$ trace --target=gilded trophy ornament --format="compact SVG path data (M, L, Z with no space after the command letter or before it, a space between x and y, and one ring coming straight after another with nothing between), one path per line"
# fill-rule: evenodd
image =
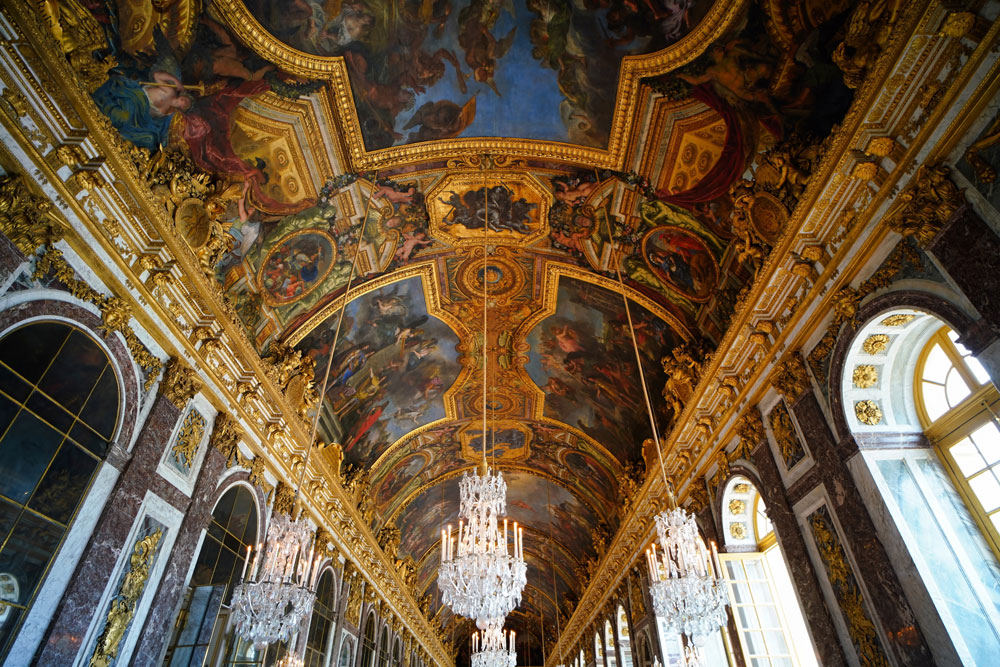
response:
M279 480L275 488L272 498L272 508L275 513L282 514L291 517L294 511L295 498L296 494L293 487L280 480Z
M190 470L205 432L206 422L203 416L198 411L191 409L186 416L179 432L174 445L171 450L171 454L175 462L186 469Z
M32 256L40 245L48 245L62 238L65 227L54 215L51 203L46 199L31 193L23 176L8 174L0 178L0 230L18 249L26 257Z
M235 457L238 451L238 444L243 434L235 419L226 413L220 412L216 417L210 439L210 446L223 454L227 464Z
M164 532L160 529L140 539L134 544L129 563L129 568L112 600L102 632L89 663L90 667L109 667L116 659L122 643L134 617L138 603L148 581L153 560L157 552L157 547Z
M774 439L786 470L789 470L805 457L805 452L798 435L787 407L783 401L779 401L769 414L769 421Z

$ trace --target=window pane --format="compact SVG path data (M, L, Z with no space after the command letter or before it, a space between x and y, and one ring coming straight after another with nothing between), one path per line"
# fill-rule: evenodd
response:
M74 414L78 414L91 392L107 363L107 358L102 349L87 336L78 330L73 330L59 354L38 384L39 388Z
M28 506L36 511L64 524L68 522L99 464L96 460L77 447L67 442L62 447L50 466L32 498Z
M106 365L102 375L86 404L80 414L80 419L89 425L98 433L104 437L110 440L117 422L119 403L118 384L117 379L110 365Z
M43 421L64 433L67 433L75 420L74 416L40 392L35 391L30 397L25 404L28 409Z
M990 381L990 377L987 371L977 359L971 355L965 357L964 360L975 378L980 384L984 384Z
M950 360L939 344L935 344L931 351L927 356L922 379L942 384L944 383L948 372L952 365Z
M3 475L0 475L0 493L17 502L24 503L40 479L63 436L27 412L22 411L17 417L6 435L0 443L0 459L3 463Z
M14 399L22 402L27 397L31 390L31 386L4 365L0 363L0 391L4 392Z
M922 385L924 404L929 419L932 421L936 420L947 412L949 408L945 397L945 393L943 385L923 381Z
M990 469L968 480L969 484L980 501L985 511L990 512L1000 506L1000 485Z
M988 422L972 433L970 437L974 442L987 463L991 465L1000 459L1000 429L992 422Z
M986 464L979 452L977 447L973 444L969 438L965 438L949 448L949 451L964 476L967 478L984 468Z
M28 325L6 335L0 342L0 359L16 372L32 383L37 383L55 355L72 329L63 324L54 322L42 322Z
M27 604L34 591L59 543L64 529L60 526L28 512L21 515L0 555L0 572L9 574L17 580L19 591L19 604Z
M970 395L971 392L968 386L961 376L957 369L953 368L949 371L946 382L945 387L947 401L950 407L954 407L963 400Z

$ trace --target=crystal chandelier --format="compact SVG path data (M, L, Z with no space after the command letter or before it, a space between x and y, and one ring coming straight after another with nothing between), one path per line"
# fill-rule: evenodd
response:
M451 525L442 531L442 551L438 582L443 601L456 614L476 620L478 626L485 631L490 619L503 619L519 602L526 583L526 564L523 557L523 528L514 523L512 533L514 543L511 551L508 538L508 521L504 518L502 530L498 518L505 508L506 485L499 472L491 472L483 462L480 473L465 473L460 482L460 519L457 533L453 538Z
M660 551L655 541L647 551L651 593L655 613L664 619L671 630L683 633L696 642L726 623L725 607L727 603L727 594L724 583L720 578L721 571L714 542L710 554L699 534L694 517L681 508L675 507L657 514L655 520Z
M311 612L316 595L315 590L321 555L313 559L310 525L303 519L294 522L284 515L275 513L269 525L264 549L258 549L250 565L251 548L248 548L241 581L233 590L233 614L237 633L259 649L279 640L287 641L298 629L303 618Z
M312 612L316 596L316 589L322 552L313 559L315 544L311 536L312 528L303 511L295 521L274 511L267 531L265 543L259 546L251 566L252 547L248 547L241 580L233 592L233 618L237 634L253 644L259 650L278 640L287 641L299 630L302 620ZM333 361L353 280L357 269L358 250L364 237L368 216L376 190L373 184L361 226L332 344L328 354L325 374L312 423L311 433L292 504L297 500L315 442L323 399L326 394ZM285 667L299 667L302 663L301 657L291 650L280 664Z
M488 298L486 233L484 229L483 246L483 335L480 350L482 357L482 444L483 458L479 472L466 472L460 481L460 517L457 534L453 539L451 525L442 531L441 558L438 574L438 584L442 594L442 600L455 614L476 620L478 627L485 631L491 622L502 625L502 619L520 603L522 592L526 584L526 564L523 557L523 528L513 523L512 550L508 538L508 521L504 519L501 531L499 519L506 507L506 485L499 471L489 469L486 456L487 436L487 310Z
M677 507L671 485L665 471L655 418L645 380L643 368L628 300L621 274L619 262L615 261L616 272L622 295L639 377L663 483L668 495L668 509L661 512L655 518L661 552L657 553L655 543L647 553L650 576L650 584L655 613L664 619L669 627L684 633L695 644L701 643L706 635L726 622L725 610L728 600L714 543L711 557L700 535L694 517L681 508ZM694 650L686 658L688 666L700 663L700 653ZM609 239L615 239L608 214L606 221ZM616 242L614 252L618 251Z
M478 632L472 634L472 646L471 667L516 667L515 631L503 632L501 619L491 619L486 624L481 636Z

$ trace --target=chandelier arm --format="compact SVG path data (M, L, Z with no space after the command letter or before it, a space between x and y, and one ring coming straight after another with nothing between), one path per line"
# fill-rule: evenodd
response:
M295 491L295 499L297 499L302 485L318 428L318 423L322 408L322 402L327 390L333 360L338 342L352 284L356 272L357 262L367 223L368 216L376 189L375 185L378 177L378 170L374 171L373 186L368 199L364 213L346 286L332 345L329 352L323 381L319 395L319 399L313 421L306 455Z
M611 259L614 265L624 304L632 344L636 360L640 382L649 419L661 474L668 496L668 505L672 507L677 506L672 486L667 477L663 460L654 412L652 408L643 370L641 356L639 350L632 320L628 298L626 294L619 263L616 258L618 250L618 244L615 240L610 222L611 216L610 210L605 206L605 222L612 247ZM600 176L595 168L595 175L598 187L600 184Z

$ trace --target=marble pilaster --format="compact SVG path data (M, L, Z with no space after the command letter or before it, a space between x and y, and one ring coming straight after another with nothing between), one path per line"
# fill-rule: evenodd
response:
M1000 276L996 269L997 259L1000 255L1000 239L976 213L967 205L960 208L942 228L926 248L938 260L956 286L962 291L988 324L994 337L1000 332Z
M756 447L752 453L752 459L758 475L760 493L766 505L768 517L771 521L798 597L798 601L811 635L812 641L821 664L828 667L847 665L831 616L819 587L819 582L806 549L804 539L792 509L771 449L766 445Z
M844 530L844 537L858 564L857 576L863 579L872 599L868 601L875 612L899 664L912 665L934 665L933 659L909 602L906 597L853 478L845 463L843 452L837 444L814 392L807 389L789 405L815 458L818 475L834 504L834 509Z
M132 666L159 665L162 661L162 655L169 640L172 624L183 595L188 572L194 559L201 533L210 523L216 495L216 488L220 477L225 468L225 457L217 449L211 448L207 452L186 514L142 632Z

